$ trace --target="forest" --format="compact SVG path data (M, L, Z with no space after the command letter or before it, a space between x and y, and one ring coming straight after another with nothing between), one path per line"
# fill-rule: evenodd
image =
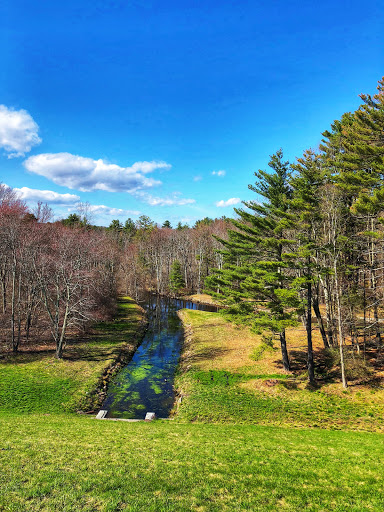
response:
M161 227L144 214L135 222L129 219L123 224L116 218L108 228L93 226L85 214L71 214L66 220L54 221L49 206L40 204L33 210L28 208L8 186L0 186L0 246L1 316L0 349L17 352L22 347L44 343L55 343L57 357L61 359L67 339L86 330L93 322L113 317L117 295L124 292L137 300L144 289L160 294L183 295L206 291L224 306L225 314L238 322L249 324L255 332L262 334L265 344L279 342L284 369L291 370L285 338L285 330L302 322L306 326L308 379L314 383L315 373L311 333L317 324L325 349L337 349L343 386L348 386L344 360L352 357L363 365L367 347L374 347L378 359L383 347L382 323L384 254L383 250L384 148L384 79L381 79L375 95L361 94L361 106L356 111L346 113L322 134L322 141L318 149L308 149L293 163L286 161L281 148L270 158L269 169L256 171L250 189L257 195L253 201L244 202L244 208L236 209L234 218L203 219L191 227L180 224L174 229L167 220Z

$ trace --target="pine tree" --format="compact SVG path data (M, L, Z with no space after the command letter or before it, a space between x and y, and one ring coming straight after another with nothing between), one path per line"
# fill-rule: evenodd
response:
M292 165L292 170L296 173L290 181L293 188L293 198L291 204L291 208L296 215L296 221L295 228L298 244L296 251L296 265L298 273L297 283L299 287L304 288L306 296L306 311L305 322L307 334L307 355L308 379L310 383L314 383L315 378L312 339L312 303L314 308L325 347L329 346L318 303L318 292L314 294L312 288L319 289L318 277L319 261L318 255L321 243L320 236L321 211L320 206L321 197L319 193L325 182L325 177L321 162L321 156L310 150L304 151L303 158L298 158L296 164Z
M335 276L339 277L340 295L342 287L344 298L348 297L349 308L352 312L348 323L351 334L357 331L353 303L362 304L364 311L364 341L367 332L366 319L366 302L370 303L373 307L377 340L380 341L379 314L380 293L379 288L378 256L383 239L381 214L384 197L383 177L384 170L384 78L378 84L378 93L373 96L362 94L363 104L353 113L344 114L340 121L334 121L331 132L327 131L322 134L325 138L321 147L324 154L324 160L332 174L332 179L343 198L344 206L343 210L345 230L343 234L348 241L344 246L343 258L339 260L339 268ZM339 314L339 338L343 338L341 323L342 314ZM368 291L365 289L368 276ZM341 272L340 262L344 268Z
M225 263L222 270L216 270L207 283L212 291L220 286L220 297L229 307L227 311L232 317L251 324L255 332L261 333L266 330L279 334L283 365L286 370L290 370L290 366L286 341L285 328L297 324L297 309L300 303L297 292L292 286L293 275L288 271L291 255L288 250L293 241L284 237L292 222L289 213L291 190L288 180L289 176L289 163L283 160L283 153L280 149L271 158L269 165L271 172L260 170L255 173L256 181L255 185L249 185L250 189L264 198L262 205L257 201L243 202L248 210L234 209L239 218L231 221L235 229L229 230L229 240L220 240L226 249L222 251Z
M133 238L136 232L136 227L134 222L131 218L127 218L127 219L124 224L123 231L125 238L129 241Z
M351 208L352 215L359 220L359 239L362 248L366 248L362 255L362 263L365 267L364 272L364 297L366 296L365 289L365 275L368 274L371 288L370 294L370 302L374 304L374 313L377 341L381 342L381 335L379 325L379 305L381 298L379 287L378 255L382 249L383 232L382 228L383 220L382 215L384 196L384 78L379 81L377 88L378 92L373 96L363 94L359 95L364 102L355 113L355 121L350 128L350 136L353 142L346 145L346 158L354 168L355 172L359 177L363 176L364 180L360 179L360 188L356 194L355 200Z
M177 294L181 289L185 287L185 283L182 270L181 263L177 260L175 260L172 264L171 266L169 278L169 288L172 293Z
M113 232L120 232L123 230L123 226L121 222L117 219L113 219L107 229Z

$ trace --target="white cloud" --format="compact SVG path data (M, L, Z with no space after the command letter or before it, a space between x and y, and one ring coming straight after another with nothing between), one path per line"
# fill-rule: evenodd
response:
M52 205L61 206L68 206L68 212L78 211L80 202L80 196L68 193L64 194L60 194L50 190L43 190L33 189L26 187L13 189L21 199L30 202L36 202L41 201ZM105 205L97 205L87 204L87 212L98 215L119 216L139 215L140 211L123 209L113 207L109 207Z
M151 206L182 206L192 204L197 201L194 199L184 199L179 197L180 193L173 193L172 197L165 198L155 197L145 192L136 192L135 195L137 198L145 202Z
M129 210L111 207L110 207L103 205L90 205L88 210L92 213L99 215L104 215L113 216L117 217L120 216L139 215L141 213L139 211L133 210Z
M39 128L37 124L26 110L15 110L4 105L0 105L0 148L3 148L8 154L8 158L24 156L27 152L31 151L32 147L42 142L38 134Z
M202 180L202 176L201 176L197 175L199 176L194 176L193 179L193 181L197 182Z
M45 177L59 185L85 192L99 190L114 192L131 192L161 184L161 182L152 178L148 178L144 175L158 169L170 169L170 165L162 161L142 162L136 162L130 167L121 167L115 164L109 164L101 159L96 160L67 153L49 153L29 157L24 163L25 168L31 172Z
M217 176L222 177L226 175L226 171L224 170L220 170L218 171L214 171L213 170L212 175L216 175Z
M235 205L241 202L241 199L239 198L231 198L226 201L222 200L216 202L216 206L219 207L226 207Z
M26 187L16 188L13 189L18 195L22 200L29 201L34 201L36 202L41 201L45 203L61 205L66 205L75 203L79 201L80 197L77 195L67 193L63 194L60 194L50 190L45 190L33 189Z

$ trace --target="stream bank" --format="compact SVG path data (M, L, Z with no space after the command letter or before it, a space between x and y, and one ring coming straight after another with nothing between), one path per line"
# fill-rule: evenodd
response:
M93 414L101 405L106 397L109 384L114 375L129 363L142 340L148 327L148 321L144 309L129 297L125 297L118 298L118 306L115 318L109 322L103 322L94 326L94 339L101 338L107 339L116 344L117 349L114 357L104 369L94 389L84 398L80 413L87 410L87 414Z
M207 311L217 311L216 306L198 304L193 302L156 295L148 295L142 305L145 309L148 321L148 328L141 343L137 349L128 365L121 369L110 381L105 399L101 408L108 411L107 418L144 419L146 412L155 412L157 417L165 418L169 416L174 405L175 395L173 386L175 373L179 360L184 338L183 326L176 312L181 309L197 309Z

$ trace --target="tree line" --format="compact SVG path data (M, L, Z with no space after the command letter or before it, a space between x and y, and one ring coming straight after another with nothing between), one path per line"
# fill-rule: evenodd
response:
M212 235L225 237L228 223L225 219L204 219L191 228L180 222L174 230L168 220L160 227L146 215L141 215L135 223L131 218L123 224L115 218L107 228L93 225L87 213L87 205L80 205L79 213L73 213L60 221L53 221L53 212L48 206L40 203L31 211L10 187L0 184L0 314L1 318L0 345L16 352L22 347L54 342L56 349L56 356L61 359L68 337L84 332L94 322L111 318L115 310L118 293L129 294L137 300L142 297L144 291L173 295L202 291L205 279L211 268L221 266L221 256L216 250L220 244Z
M214 219L206 218L195 223L192 228L181 224L173 230L167 220L162 227L150 222L143 222L142 218L128 230L124 227L113 225L108 228L110 234L115 240L120 248L120 283L126 293L138 300L143 290L150 290L159 294L201 293L205 285L205 280L213 268L221 268L222 262L222 256L218 250L222 246L216 237L226 238L229 225L228 219Z
M284 368L290 371L290 361L286 341L286 328L295 325L301 319L306 327L308 350L307 364L309 382L314 383L315 375L312 342L312 312L315 316L325 348L338 347L343 386L348 387L344 358L352 352L358 354L366 348L367 343L374 343L377 350L382 351L383 284L384 254L383 250L384 222L384 79L379 82L376 95L361 94L362 103L356 111L345 114L323 133L323 138L318 150L308 149L292 164L284 160L282 149L271 156L268 171L262 170L255 172L256 183L248 187L261 198L243 203L245 208L235 209L238 218L232 221L227 240L219 239L224 248L221 252L224 264L213 272L207 283L213 293L227 305L229 314L241 321L250 323L255 331L263 334L267 343L269 335L279 338Z
M373 96L361 94L362 103L356 111L345 114L323 133L322 143L317 150L308 149L293 163L286 162L281 149L271 156L268 169L255 172L256 182L248 187L258 195L257 200L244 201L244 208L235 209L236 218L202 219L191 228L179 222L175 229L166 220L161 227L144 214L135 221L127 219L123 225L117 218L106 228L91 225L86 204L81 205L79 213L57 222L52 222L52 211L41 203L31 212L10 188L0 185L0 282L2 326L1 337L16 352L20 345L49 331L56 346L56 355L61 358L68 332L83 330L94 321L112 315L118 292L124 292L138 299L144 289L162 294L199 293L205 289L222 301L231 317L250 324L255 331L263 334L264 343L271 343L275 337L279 340L284 368L290 370L291 365L286 340L286 329L302 321L307 332L309 382L314 382L315 372L312 343L313 314L318 325L325 348L338 348L343 385L348 386L344 358L365 351L367 344L374 343L378 350L382 349L381 318L382 314L384 259L383 255L384 143L384 79L378 82L378 92Z
M93 321L107 318L113 313L116 297L116 271L118 260L117 254L107 241L104 233L81 229L77 230L69 229L60 222L49 222L53 212L45 205L39 204L34 212L29 211L13 190L6 186L0 184L0 291L1 339L16 353L22 344L42 343L47 340L47 333L56 346L56 357L61 358L67 339L68 332L84 331Z

